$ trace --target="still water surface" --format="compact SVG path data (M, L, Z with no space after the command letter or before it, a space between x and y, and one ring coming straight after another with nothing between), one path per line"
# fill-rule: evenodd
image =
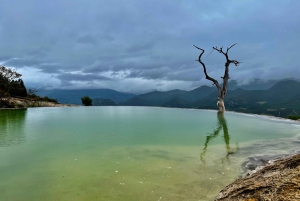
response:
M254 115L249 115L227 112L223 115L216 111L137 107L73 107L68 108L32 108L25 110L0 110L0 200L15 201L47 201L60 200L65 201L116 200L133 201L196 200L212 200L222 188L237 178L241 171L240 166L251 155L284 153L294 149L289 146L280 146L270 149L250 148L256 144L266 144L276 141L282 142L293 139L300 133L299 124L288 121Z

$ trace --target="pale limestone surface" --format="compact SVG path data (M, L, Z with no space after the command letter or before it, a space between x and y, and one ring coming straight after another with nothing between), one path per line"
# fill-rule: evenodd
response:
M78 105L72 104L63 104L51 102L43 101L35 101L27 99L13 98L8 98L5 100L8 100L10 104L15 105L15 108L19 108L36 107L65 107L76 106Z
M229 185L222 190L216 198L215 201L282 201L300 201L300 154L296 155L287 157L273 161L264 167L260 167L249 176L239 179Z

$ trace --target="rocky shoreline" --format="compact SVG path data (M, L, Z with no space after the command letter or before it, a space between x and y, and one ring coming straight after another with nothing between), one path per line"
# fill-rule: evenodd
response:
M52 102L42 101L37 101L28 99L20 98L4 98L0 100L4 102L5 102L4 106L0 107L0 109L15 109L33 107L72 107L77 106L79 105L73 104L64 104Z
M292 156L288 156L275 160L270 160L266 161L261 158L261 165L252 166L256 168L251 169L251 164L249 167L250 171L241 178L235 181L224 188L216 197L215 201L274 201L278 200L283 201L300 201L300 153Z

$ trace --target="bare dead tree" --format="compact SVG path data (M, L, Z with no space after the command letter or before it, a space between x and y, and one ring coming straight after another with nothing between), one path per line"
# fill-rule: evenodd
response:
M217 88L219 92L219 95L217 99L217 106L219 107L219 111L225 111L225 108L224 99L227 92L228 84L228 80L230 79L229 74L229 67L232 62L235 66L237 66L242 62L240 62L236 60L230 60L228 55L228 51L234 46L238 43L236 43L234 44L228 48L227 48L225 52L223 51L223 47L219 48L217 46L212 48L215 50L224 55L226 59L225 65L225 69L224 76L220 78L224 79L223 80L223 86L221 87L217 80L209 76L207 73L205 64L202 62L201 58L205 51L204 49L200 48L195 45L193 46L202 51L199 56L197 61L203 66L204 73L206 78L207 79L213 82L213 83Z

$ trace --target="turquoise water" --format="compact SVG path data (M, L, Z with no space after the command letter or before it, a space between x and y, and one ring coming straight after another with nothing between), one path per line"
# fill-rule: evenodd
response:
M68 200L166 200L212 200L220 190L235 179L240 173L240 164L248 157L254 154L262 154L260 149L243 152L257 142L268 143L279 139L283 141L291 139L300 134L299 123L256 115L249 115L227 112L223 115L214 111L140 107L70 107L68 108L32 108L25 110L0 110L0 200ZM291 148L282 146L275 151L284 152ZM267 154L265 149L263 154Z

